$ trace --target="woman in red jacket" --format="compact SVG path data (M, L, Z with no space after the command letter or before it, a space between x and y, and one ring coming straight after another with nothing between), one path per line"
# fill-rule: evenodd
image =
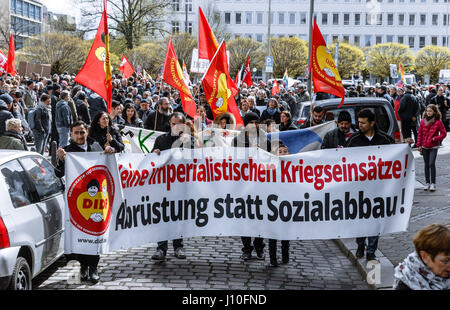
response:
M418 146L418 150L423 156L425 164L425 171L426 185L424 190L435 191L436 175L436 168L435 163L439 146L446 136L446 131L443 123L441 120L441 114L438 108L433 104L428 105L421 121L416 145ZM430 173L431 175L431 181L430 178Z

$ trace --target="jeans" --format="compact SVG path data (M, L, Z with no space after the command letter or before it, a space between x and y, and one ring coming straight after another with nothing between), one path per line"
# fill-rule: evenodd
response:
M435 166L437 155L438 150L437 148L433 149L428 149L422 148L422 154L424 159L425 167L425 175L426 183L429 184L435 184L436 182L436 164ZM431 183L430 180L430 174L431 176Z
M253 250L254 249L258 252L262 252L265 246L264 241L263 243L263 238L254 238L253 247L251 244L251 237L241 237L242 243L244 247L242 248L242 252L247 253L251 253Z
M70 129L65 127L59 127L57 128L59 139L59 141L58 148L67 146L69 143L70 133Z
M368 241L366 252L368 254L374 254L377 249L378 242L379 238L378 236L374 236L370 237L367 237ZM366 237L362 237L360 238L356 238L356 242L358 245L359 246L365 246L365 241Z
M168 248L168 241L162 241L157 243L157 250L162 250L166 255ZM173 240L173 244L174 250L175 250L181 247L181 248L184 246L183 241L183 239L175 239Z
M32 129L35 142L36 152L42 154L45 152L45 148L47 144L49 136L49 133L42 132Z

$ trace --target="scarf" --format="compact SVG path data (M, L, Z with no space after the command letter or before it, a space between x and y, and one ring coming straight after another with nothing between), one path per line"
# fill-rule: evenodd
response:
M400 280L402 282L412 290L446 290L450 289L450 278L446 279L435 275L422 261L415 251L408 255L406 259L395 268L394 279L394 289L398 284Z
M277 109L276 108L272 109L270 109L269 106L266 110L269 115L273 116L276 112Z
M430 119L428 116L424 119L424 121L426 126L427 126L435 121L435 119L433 115Z

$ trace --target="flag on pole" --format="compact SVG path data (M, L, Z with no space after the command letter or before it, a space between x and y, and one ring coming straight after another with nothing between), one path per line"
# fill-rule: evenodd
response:
M207 70L202 80L202 85L209 105L210 105L214 118L218 115L225 112L229 112L233 114L236 120L236 126L243 126L243 121L234 98L238 91L234 82L229 75L229 70L227 60L226 47L224 41L222 41Z
M107 111L110 112L112 100L112 79L109 48L109 37L107 20L106 1L104 1L104 9L97 33L85 63L80 71L75 78L75 82L76 82L92 90L104 99L107 103Z
M275 75L274 76L274 84L272 88L271 95L274 96L272 95L276 94L280 93L280 89Z
M284 75L283 76L283 83L285 88L287 89L288 85L288 80L289 76L288 78L288 72L286 68Z
M1 75L7 71L7 62L8 58L3 54L4 53L0 51L0 75Z
M195 118L197 113L196 110L196 105L193 100L192 95L190 91L184 78L182 70L179 63L173 46L171 37L169 37L165 60L163 68L163 78L165 82L175 88L180 92L180 96L184 112L191 117Z
M399 71L401 79L402 84L406 84L405 74L402 67L402 65L400 62L399 67Z
M183 61L182 70L184 79L186 83L188 86L192 84L191 83L189 75L187 71L187 69L184 59Z
M332 58L326 46L325 41L314 19L314 23L311 46L312 44L311 62L310 64L313 84L315 93L320 92L328 93L342 98L341 102L338 107L341 107L344 101L345 96L345 92L340 75Z
M153 78L145 71L147 70L143 69L143 73L144 79L150 80Z
M11 34L10 38L8 54L6 70L7 74L16 75L17 73L16 69L15 68L15 47L14 38L12 34Z
M208 59L210 63L215 54L217 50L219 44L200 6L199 7L199 19L198 42L198 55L199 59Z
M123 74L123 77L127 79L129 77L134 73L134 69L130 63L125 55L124 53L121 61L120 70Z
M251 75L251 71L249 63L249 58L247 55L246 65L245 69L243 73L242 83L246 83L247 87L249 87L253 85L252 77Z
M240 76L241 70L238 70L237 74L234 80L234 82L237 88L238 86L239 88L240 82Z

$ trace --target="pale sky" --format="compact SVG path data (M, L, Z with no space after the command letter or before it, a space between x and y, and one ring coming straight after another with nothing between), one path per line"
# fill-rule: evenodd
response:
M48 10L55 13L61 14L65 14L73 16L76 18L77 24L80 24L81 14L79 7L77 3L79 1L67 0L40 0L40 2L46 6L47 6Z

